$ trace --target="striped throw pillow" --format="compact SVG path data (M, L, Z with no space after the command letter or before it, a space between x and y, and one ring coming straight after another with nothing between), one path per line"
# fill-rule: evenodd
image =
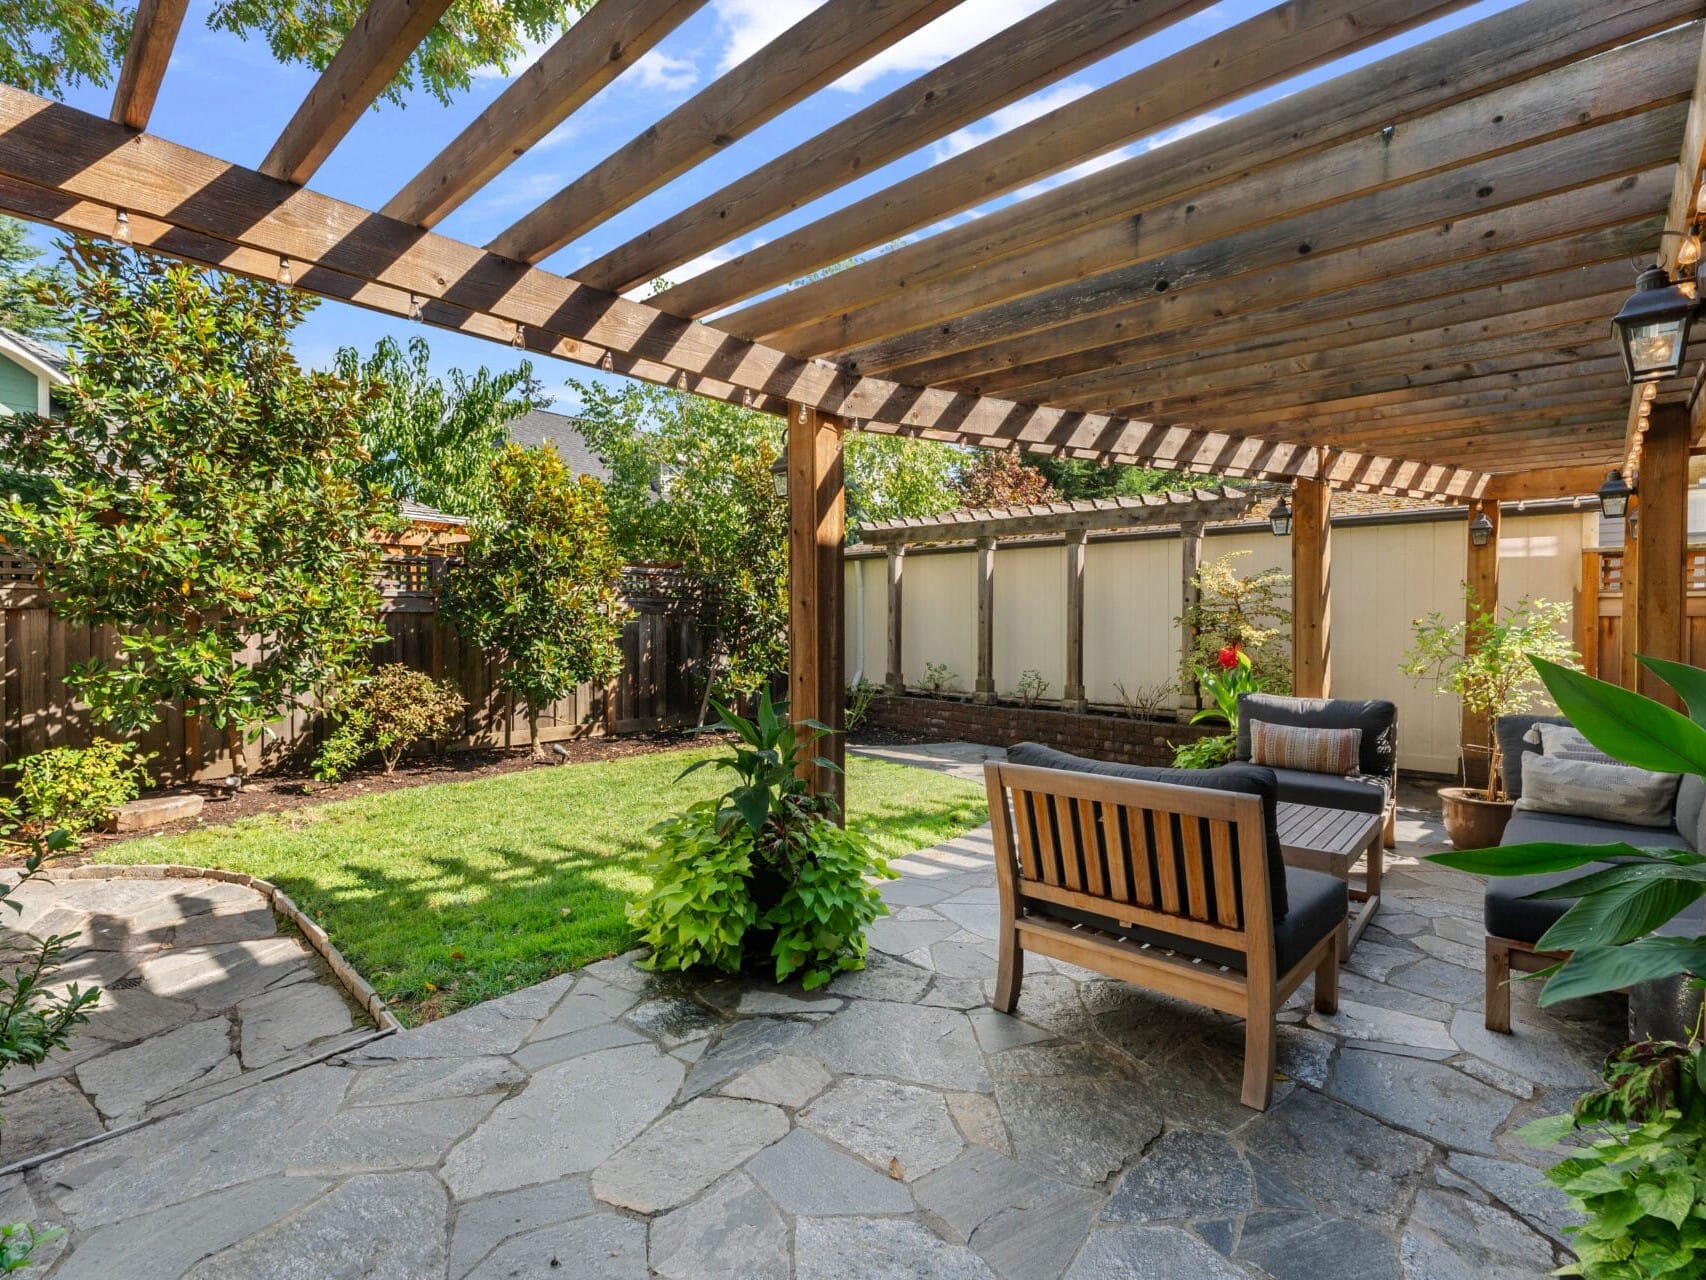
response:
M1272 767L1344 776L1358 772L1361 732L1359 728L1324 728L1284 725L1255 720L1251 722L1251 763Z

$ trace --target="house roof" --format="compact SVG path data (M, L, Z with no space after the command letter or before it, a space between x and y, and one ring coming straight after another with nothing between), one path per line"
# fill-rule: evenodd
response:
M0 326L0 351L13 357L40 376L46 376L52 385L66 385L69 360L64 349L58 345Z
M534 410L511 421L506 428L509 440L528 448L552 443L566 465L577 475L590 475L604 483L610 480L610 472L604 461L590 447L581 433L577 418L545 410Z
M403 499L398 505L400 517L412 524L426 524L459 527L467 525L470 520L466 517L447 513L423 504Z

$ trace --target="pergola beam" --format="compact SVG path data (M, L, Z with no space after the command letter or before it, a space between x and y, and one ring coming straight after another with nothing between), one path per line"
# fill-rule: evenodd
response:
M429 227L440 221L625 71L704 4L707 0L599 0L522 73L380 211L387 217Z
M1214 126L1190 138L1191 163L1182 165L1172 148L1159 148L986 215L965 226L944 230L731 313L718 321L727 331L793 348L795 330L892 296L1068 237L1255 168L1262 168L1405 121L1410 117L1638 39L1699 14L1695 0L1671 0L1608 6L1600 0L1534 0ZM668 306L678 311L693 299L684 289L666 296ZM801 336L800 350L814 340Z
M512 225L490 243L493 253L535 264L703 160L952 8L959 0L827 0L765 46Z
M678 315L704 315L857 254L1126 143L1185 122L1212 109L1398 33L1460 5L1462 0L1324 0L1308 6L1283 4L904 180L844 207L660 294L659 303Z
M617 293L663 277L682 264L849 181L1014 101L1049 83L1208 6L1211 0L1058 0L745 175L583 267L576 278Z
M188 0L140 0L133 21L131 34L116 86L110 119L138 131L147 128L187 7Z
M1307 450L1273 442L1240 440L1211 432L1178 430L846 375L820 362L805 362L583 285L146 135L137 135L69 107L0 85L0 177L48 192L48 202L121 206L179 229L297 263L296 285L315 292L317 271L331 271L340 297L345 279L385 287L403 296L490 316L527 336L537 329L564 346L564 353L677 387L776 411L788 400L891 431L1187 469L1226 467L1232 475L1281 478L1308 473L1314 464ZM1485 483L1480 474L1379 456L1360 460L1369 475L1409 477L1407 487L1462 492Z
M371 0L260 165L261 173L299 185L306 183L361 116L377 100L449 6L452 0Z

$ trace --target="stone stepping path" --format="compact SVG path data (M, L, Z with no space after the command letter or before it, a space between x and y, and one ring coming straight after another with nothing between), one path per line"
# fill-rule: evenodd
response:
M15 895L23 913L6 912L0 926L37 934L79 935L56 977L56 985L99 986L102 999L67 1047L36 1068L8 1070L0 1118L0 1165L8 1165L222 1094L330 1049L345 1047L374 1032L371 1021L351 1004L309 947L297 936L284 936L264 895L246 886L199 879L122 879L34 880Z
M1470 955L1481 909L1477 883L1410 856L1436 833L1425 812L1408 812L1384 907L1344 976L1341 1014L1314 1016L1307 987L1283 1014L1281 1082L1265 1115L1238 1105L1242 1034L1236 1021L1043 959L1031 964L1017 1018L991 1011L993 869L987 831L908 857L867 970L809 994L753 982L648 975L622 956L151 1123L0 1182L0 1214L67 1225L52 1280L266 1280L306 1274L368 1280L460 1280L568 1276L581 1280L906 1280L1101 1280L1115 1277L1190 1280L1529 1280L1562 1263L1566 1208L1539 1177L1546 1158L1512 1137L1523 1122L1566 1106L1622 1032L1615 1000L1544 1013L1529 986L1517 989L1515 1037L1483 1033Z

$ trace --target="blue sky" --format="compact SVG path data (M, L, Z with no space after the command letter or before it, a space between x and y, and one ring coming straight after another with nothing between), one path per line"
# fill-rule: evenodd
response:
M817 0L711 0L702 10L438 227L445 234L482 244L815 7ZM968 0L889 50L570 244L544 265L570 272L930 68L1044 7L1048 0ZM207 30L208 0L193 0L150 129L175 141L251 167L257 165L314 80L312 72L276 63L263 43ZM402 107L386 103L365 116L311 182L314 188L371 209L384 203L503 88L505 80L492 72L447 107L420 93ZM1093 64L1066 80L862 178L843 191L850 197L878 190L1268 8L1261 0L1224 0L1193 18ZM520 358L507 348L326 301L300 331L297 354L306 362L323 366L341 344L369 350L381 336L429 338L436 367L510 367ZM1515 0L1483 0L1431 25L1101 158L1099 165L1156 145L1192 146L1191 137L1222 119L1508 6ZM846 197L833 194L735 240L721 258L775 238L828 212ZM567 378L610 380L615 376L561 362L535 360L536 369L560 410L575 408ZM105 116L111 92L85 86L67 95L72 104ZM984 212L1027 194L1020 192L982 207Z

